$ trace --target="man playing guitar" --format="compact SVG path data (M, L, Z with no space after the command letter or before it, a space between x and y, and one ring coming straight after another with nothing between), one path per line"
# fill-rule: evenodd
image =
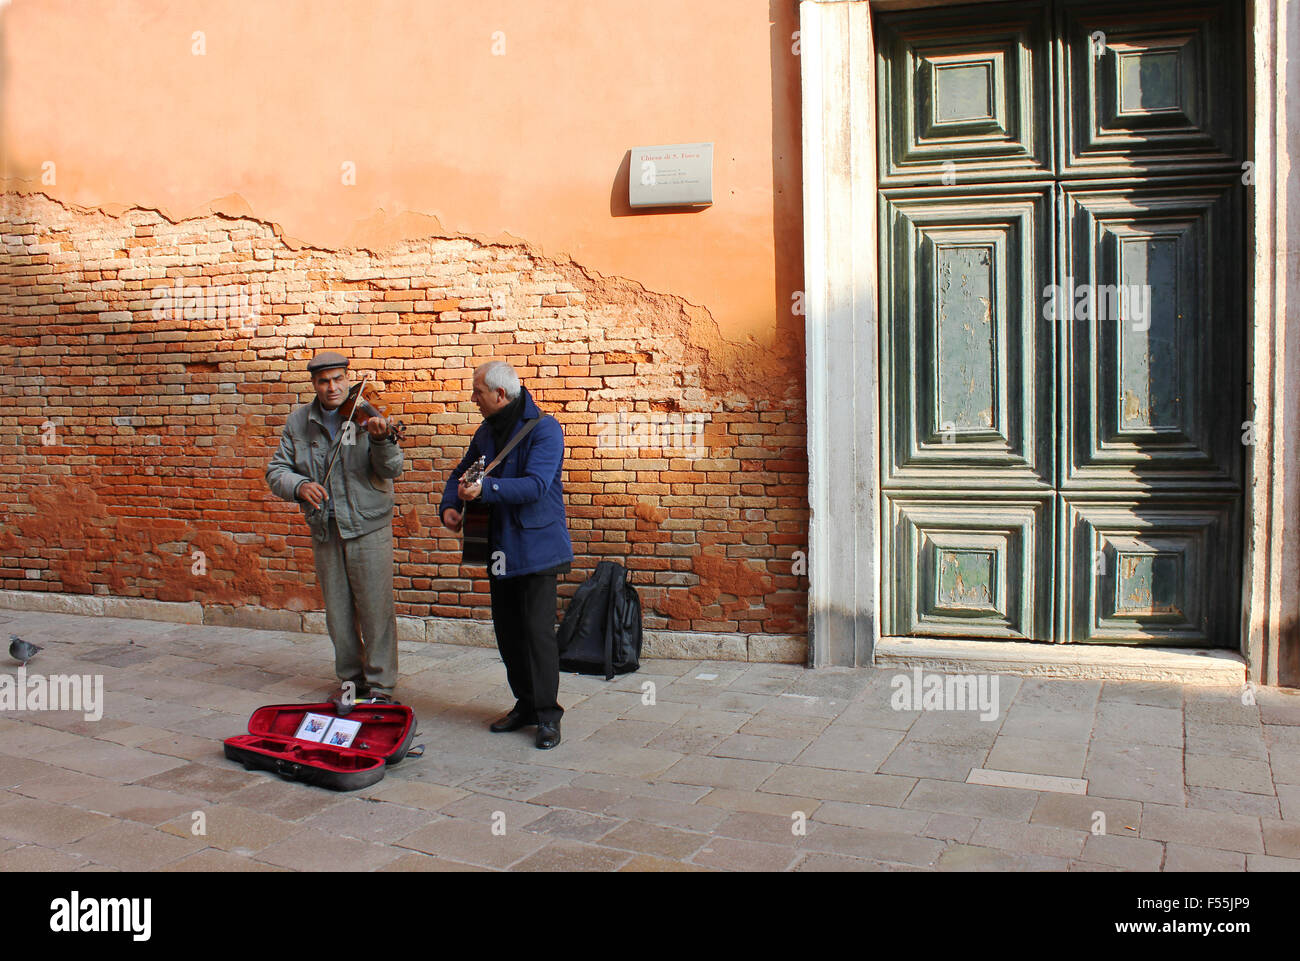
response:
M508 714L489 725L492 732L506 732L537 724L536 747L546 750L559 744L562 709L558 704L559 665L556 640L557 576L570 570L573 553L565 515L562 481L564 443L562 427L554 417L542 413L512 367L503 361L491 361L475 369L472 398L484 418L460 463L448 479L440 506L441 521L448 530L460 532L466 510L485 508L491 513L487 527L488 571L494 631L516 704ZM481 458L488 462L485 477L467 484L462 475Z

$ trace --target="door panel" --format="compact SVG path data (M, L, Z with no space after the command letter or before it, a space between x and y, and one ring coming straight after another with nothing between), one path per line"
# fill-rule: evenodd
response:
M1203 170L1241 168L1242 67L1240 5L1218 2L1160 5L1082 1L1064 4L1060 89L1066 152L1062 169L1064 175L1187 167Z
M950 10L940 19L931 12L893 17L877 42L889 48L879 72L882 181L936 184L946 174L950 182L1041 177L1051 173L1052 120L1049 87L1049 8L1043 4L1013 5L977 10Z
M889 497L885 555L891 558L896 581L895 605L885 629L888 633L959 637L985 637L1009 640L1048 640L1051 626L1052 567L1039 562L1049 552L1053 523L1051 495L1035 500L957 499L949 500Z
M1241 477L1240 408L1234 401L1243 393L1239 277L1215 268L1239 257L1238 189L1231 185L1163 190L1065 190L1065 218L1070 227L1063 280L1056 293L1068 392L1061 456L1068 469L1063 488L1110 488L1143 482L1167 488L1238 489Z
M970 487L1004 486L1050 489L1054 479L1051 427L1053 420L1053 370L1038 359L1051 352L1052 330L1039 309L1040 292L1051 276L1051 198L1046 190L1013 194L930 197L912 195L883 200L881 233L893 256L882 299L891 300L893 321L884 332L884 395L894 399L884 472L896 486L927 486L960 475Z
M1064 513L1066 552L1071 567L1065 597L1064 639L1068 641L1173 646L1218 646L1233 630L1237 614L1236 541L1237 499L1207 503L1145 498L1116 502L1067 501Z

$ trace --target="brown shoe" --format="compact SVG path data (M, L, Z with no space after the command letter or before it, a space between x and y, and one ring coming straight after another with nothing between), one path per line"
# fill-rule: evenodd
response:
M369 692L358 684L350 695L348 688L341 684L330 696L328 700L340 717L346 716Z

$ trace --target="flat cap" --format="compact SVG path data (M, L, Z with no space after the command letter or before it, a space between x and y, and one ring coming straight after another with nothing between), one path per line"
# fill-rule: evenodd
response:
M349 361L342 355L332 351L324 351L316 354L307 366L308 371L313 374L322 370L337 367L348 367Z

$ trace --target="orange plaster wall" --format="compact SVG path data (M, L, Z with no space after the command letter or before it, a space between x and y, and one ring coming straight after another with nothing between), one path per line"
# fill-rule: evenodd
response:
M375 252L403 239L442 234L524 243L546 257L572 259L588 271L625 277L653 291L678 295L708 311L722 341L759 347L801 340L802 318L790 315L791 294L802 287L798 57L792 53L795 4L778 0L606 0L583 2L400 0L238 0L186 3L169 0L14 0L4 9L3 121L6 186L115 214L134 206L155 208L172 221L213 211L249 216L274 224L289 243L332 249L362 246ZM633 215L626 207L626 151L636 145L714 141L714 206L701 211ZM356 162L356 186L341 183L343 162ZM192 55L193 31L204 31L206 55ZM40 182L45 161L55 162L55 184Z

